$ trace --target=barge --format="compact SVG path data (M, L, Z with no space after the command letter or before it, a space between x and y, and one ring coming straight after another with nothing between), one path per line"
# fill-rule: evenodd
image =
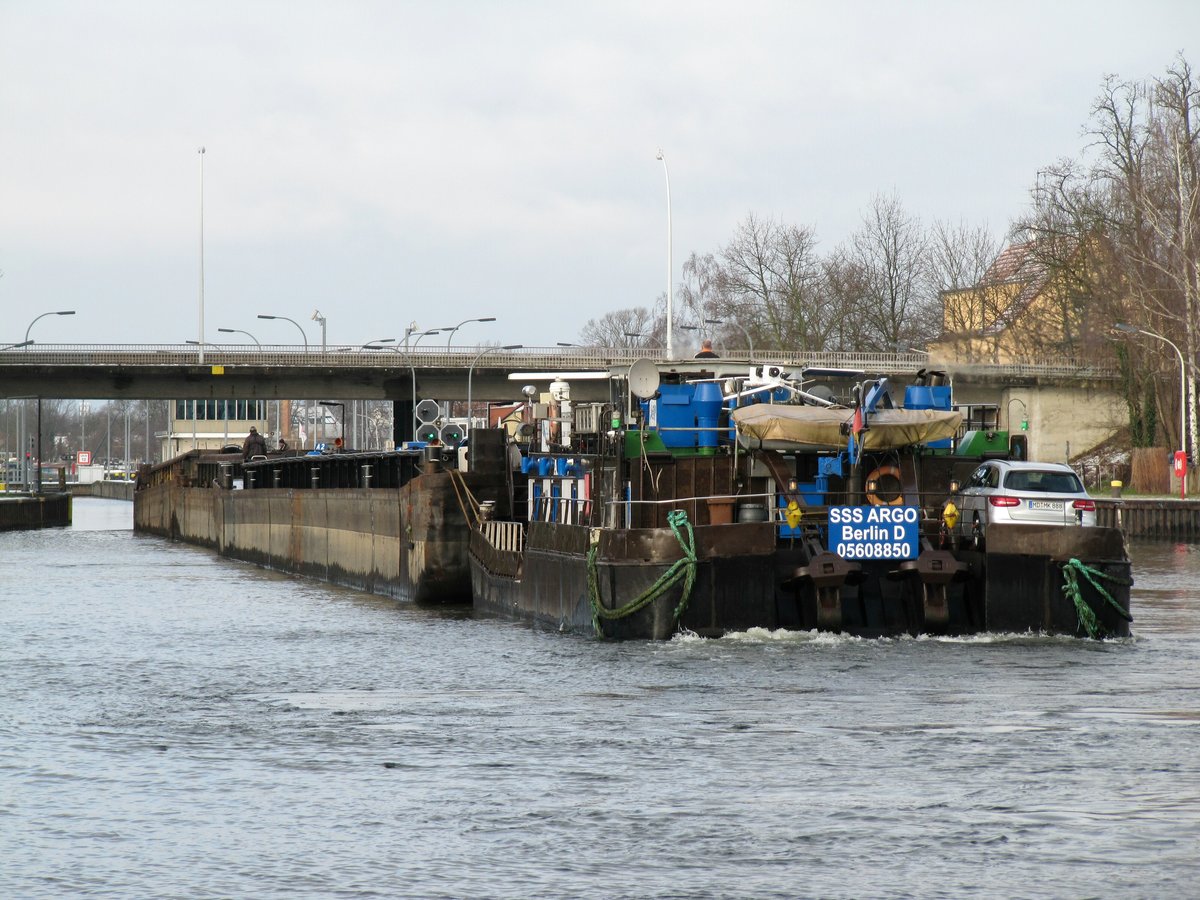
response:
M986 544L958 539L954 528L955 492L983 457L959 452L974 443L953 406L950 386L939 373L920 372L899 400L886 378L863 379L861 372L804 370L698 360L657 366L647 360L611 373L609 402L571 406L569 383L552 384L548 404L529 403L504 455L482 428L469 433L469 466L506 467L504 497L463 510L472 527L468 551L475 608L561 630L618 639L665 639L682 630L709 637L750 628L825 630L865 636L1028 631L1099 637L1129 634L1130 564L1118 529L1072 524L1014 524L992 529ZM995 456L994 434L981 443Z
M471 596L466 552L468 528L460 496L497 504L502 498L503 470L482 465L473 473L458 472L452 448L436 444L389 451L324 454L274 454L244 462L240 453L223 454L192 451L138 473L134 498L134 530L212 548L223 556L356 589L423 604L470 604ZM502 441L502 435L481 437L483 447L491 440Z

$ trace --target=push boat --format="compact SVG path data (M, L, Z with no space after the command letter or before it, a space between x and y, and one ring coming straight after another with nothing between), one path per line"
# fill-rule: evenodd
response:
M608 371L609 401L572 405L568 382L554 382L545 403L532 403L532 387L512 433L503 441L479 428L468 435L467 467L504 471L505 484L495 501L470 502L463 515L471 524L468 556L475 609L534 622L550 628L613 639L668 639L680 631L709 637L753 628L831 631L863 636L1037 632L1097 637L1129 634L1131 570L1120 529L1070 524L1016 524L990 529L986 545L958 538L954 520L957 487L987 453L1009 455L1009 447L975 452L944 373L921 371L897 398L888 379L853 371L738 364L709 359L660 365L647 360Z

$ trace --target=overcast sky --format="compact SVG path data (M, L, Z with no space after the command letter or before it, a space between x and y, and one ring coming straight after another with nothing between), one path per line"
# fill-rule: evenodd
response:
M546 345L575 340L585 322L617 308L651 304L666 288L667 198L660 146L669 164L676 276L687 254L718 251L749 212L814 227L826 252L852 233L874 194L893 192L917 216L987 226L1000 236L1025 207L1038 168L1083 149L1082 129L1105 74L1136 80L1162 74L1181 50L1199 67L1200 2L1119 2L568 3L55 2L0 1L0 343L21 340L34 315L75 308L77 316L41 319L30 336L39 342L181 342L199 336L200 154L203 145L205 337L227 339L217 327L245 329L264 343L300 343L293 325L256 319L258 313L291 317L319 344L314 308L326 315L331 347L402 335L407 324L441 328L471 317L497 316L497 323L465 325L454 341Z

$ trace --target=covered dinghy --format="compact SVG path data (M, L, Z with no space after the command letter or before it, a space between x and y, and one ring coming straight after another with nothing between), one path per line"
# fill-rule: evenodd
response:
M745 447L780 450L836 450L845 447L855 411L844 407L823 407L792 405L755 404L733 410L731 417L738 430L739 440ZM858 441L866 451L895 449L916 444L923 444L955 437L962 420L961 412L924 409L880 409L868 415L865 429L858 433Z

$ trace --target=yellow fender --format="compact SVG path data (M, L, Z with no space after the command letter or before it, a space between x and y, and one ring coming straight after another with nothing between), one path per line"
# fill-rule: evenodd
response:
M960 513L956 505L951 501L947 501L942 511L942 519L947 528L952 531L958 522Z

